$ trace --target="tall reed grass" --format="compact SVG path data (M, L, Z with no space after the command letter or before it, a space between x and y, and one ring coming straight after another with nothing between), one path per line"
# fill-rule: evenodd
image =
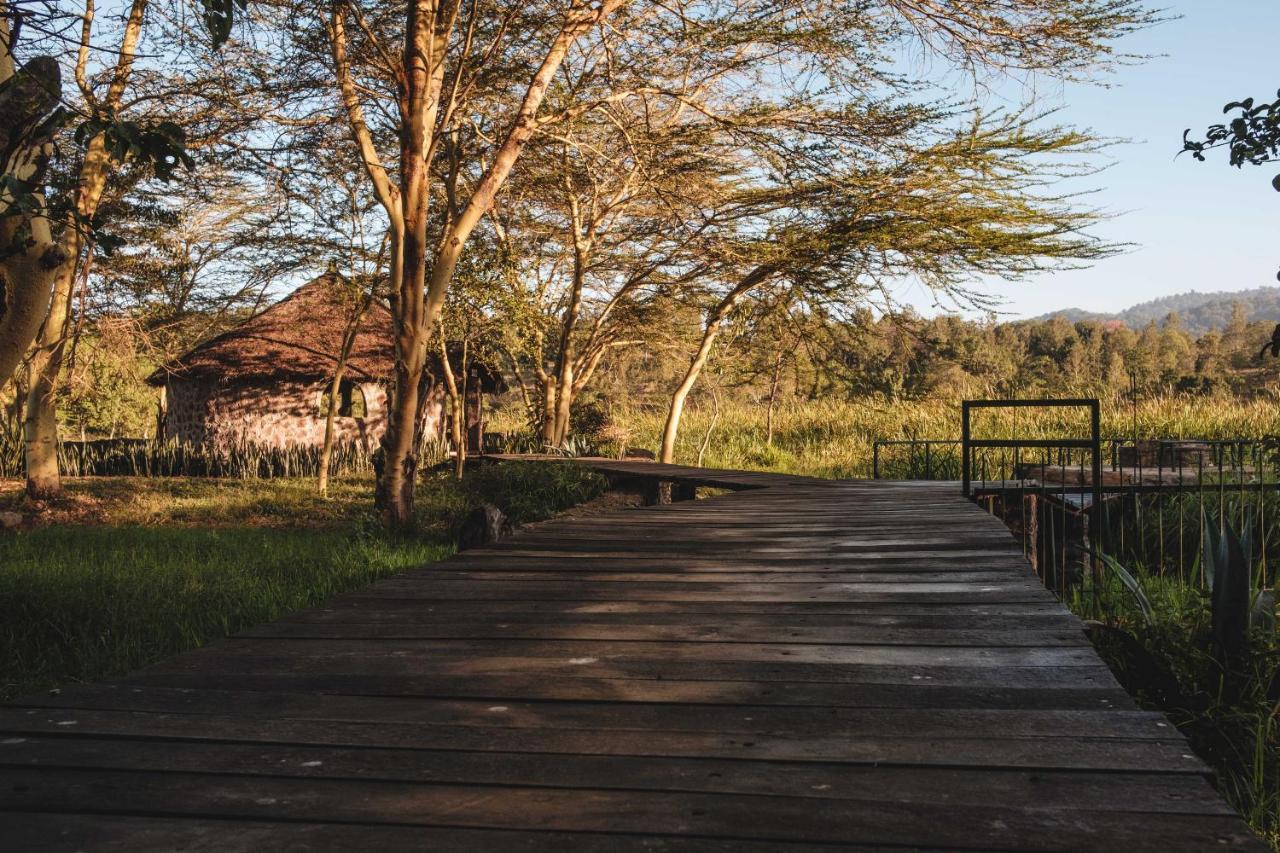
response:
M892 401L868 398L843 401L822 400L781 404L775 411L774 441L767 443L767 407L742 403L722 404L720 416L712 429L704 461L705 466L773 470L836 478L872 477L873 446L876 441L912 439L960 439L960 402L944 400ZM1103 435L1151 438L1261 438L1280 435L1280 401L1269 397L1249 400L1172 395L1141 401L1135 409L1123 404L1103 405ZM1080 437L1088 434L1087 414L1068 410L988 410L975 415L974 432L990 438L1021 438ZM657 449L665 415L661 410L617 410L612 416L629 434L630 446ZM676 461L692 465L714 416L710 408L691 407L684 417L676 450Z

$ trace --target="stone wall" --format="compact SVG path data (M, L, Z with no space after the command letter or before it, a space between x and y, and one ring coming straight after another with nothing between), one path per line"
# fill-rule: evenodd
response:
M198 445L208 444L223 447L246 443L275 447L322 445L325 431L325 414L320 407L321 396L328 390L328 382L222 382L214 380L187 380L171 376L166 387L165 438ZM337 441L359 443L371 451L375 449L386 428L388 390L381 383L359 383L366 405L365 418L338 417L334 420ZM440 429L443 406L443 388L432 388L425 414L427 435L436 435Z

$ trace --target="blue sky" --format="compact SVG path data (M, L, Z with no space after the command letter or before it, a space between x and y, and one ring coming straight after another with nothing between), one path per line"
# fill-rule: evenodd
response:
M1131 141L1110 150L1110 168L1089 180L1099 191L1091 198L1098 207L1122 214L1095 231L1109 240L1138 244L1134 250L1088 269L1047 275L1015 284L994 281L986 290L1003 297L1009 317L1032 316L1068 306L1108 312L1160 296L1187 291L1240 290L1275 284L1280 263L1280 195L1271 186L1271 178L1280 171L1280 164L1233 169L1222 152L1205 164L1178 154L1183 129L1201 130L1220 119L1223 104L1250 96L1270 102L1280 87L1280 0L1165 0L1162 7L1182 17L1138 34L1121 44L1126 51L1157 55L1139 66L1124 67L1105 78L1110 88L1036 80L1035 85L1042 104L1061 107L1058 120ZM926 311L930 300L908 287L899 295ZM1021 86L1001 86L1001 96L1013 101L1022 94Z

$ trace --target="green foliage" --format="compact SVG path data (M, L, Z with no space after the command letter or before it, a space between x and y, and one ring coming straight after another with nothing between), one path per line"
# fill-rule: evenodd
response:
M63 476L221 477L247 479L314 477L318 475L321 448L309 445L267 446L250 443L219 447L142 439L108 439L83 442L62 441L58 449L59 468ZM330 462L332 474L345 475L373 472L372 454L356 441L335 444ZM23 455L20 438L0 436L0 477L19 477L23 475ZM429 442L423 449L423 459L432 459L439 450Z
M1229 153L1229 161L1232 166L1241 167L1246 164L1259 165L1280 159L1280 92L1277 92L1277 100L1270 103L1255 103L1253 97L1226 104L1223 109L1224 114L1237 113L1229 122L1209 126L1203 141L1189 139L1190 129L1184 131L1184 151L1190 152L1197 161L1205 161L1204 151L1225 146ZM1280 175L1273 182L1280 191Z
M174 178L174 170L180 166L188 170L195 169L195 163L186 150L186 133L181 127L170 121L161 121L154 124L147 124L108 115L91 117L77 127L73 136L78 145L87 147L92 139L100 136L107 153L117 163L145 164L151 168L156 178L166 182Z
M443 472L430 475L421 486L422 500L428 505L444 511L443 520L456 526L473 509L483 503L493 504L516 524L539 521L597 496L607 488L607 481L600 475L573 463L531 462L489 462L469 465L463 478L459 480Z
M1109 555L1101 554L1100 556L1107 569L1117 578L1133 597L1134 601L1138 606L1145 622L1150 625L1153 617L1153 608L1141 584L1132 574Z
M458 526L469 511L483 501L496 505L517 524L544 519L601 493L607 484L602 477L569 462L473 465L461 482L443 474L429 476L417 499L418 528L414 536L390 535L378 524L370 508L372 484L368 477L334 485L330 499L320 499L311 480L243 480L110 478L69 483L69 497L47 510L67 523L0 537L0 674L0 700L72 681L94 680L129 671L295 609L315 605L337 593L451 554ZM0 509L23 509L20 490L0 493Z
M1237 657L1245 644L1250 624L1252 567L1249 558L1252 553L1248 522L1243 527L1243 532L1237 534L1228 519L1223 517L1220 526L1205 518L1203 569L1211 591L1212 638L1226 661Z
M235 17L239 13L243 13L247 8L247 0L199 0L202 12L201 18L215 48L219 48L228 40Z
M1080 591L1072 607L1088 618L1103 620L1089 631L1097 648L1122 684L1145 708L1166 713L1188 739L1196 752L1217 771L1219 788L1255 829L1274 844L1280 841L1280 729L1276 726L1280 705L1280 639L1260 622L1246 632L1233 658L1225 663L1215 648L1212 596L1175 577L1133 571L1130 575L1148 599L1147 611L1115 575L1105 576L1103 582Z
M1098 323L1120 322L1132 329L1140 329L1153 322L1161 324L1171 313L1179 316L1182 326L1190 335L1203 336L1215 330L1221 331L1231 324L1236 304L1242 306L1246 323L1274 321L1280 318L1280 287L1259 287L1246 290L1227 292L1202 292L1194 291L1163 296L1113 313L1102 313L1071 309L1056 311L1035 319L1040 322L1059 316L1074 324L1086 321Z
M70 681L91 680L122 673L301 607L312 606L341 591L363 586L380 577L443 557L451 550L441 542L369 538L345 530L211 529L112 527L51 527L0 540L5 570L0 575L0 643L7 651L0 659L0 696L5 698Z

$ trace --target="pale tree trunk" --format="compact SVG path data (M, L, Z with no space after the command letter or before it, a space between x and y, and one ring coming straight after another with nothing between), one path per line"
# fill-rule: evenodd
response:
M442 324L438 333L439 342L439 353L442 363L442 370L446 383L447 394L450 410L450 438L454 446L455 454L454 476L461 480L465 470L466 453L465 430L465 387L460 387L449 360L448 348ZM466 363L466 355L464 350L462 369L463 382L465 383L467 374Z
M541 422L541 437L544 444L549 445L555 445L555 427L557 407L557 396L558 390L555 377L547 373L542 379L542 396L540 416Z
M693 356L681 381L671 396L663 432L659 461L670 464L674 461L675 448L680 422L686 401L708 360L723 323L739 302L748 292L774 275L777 271L773 266L766 265L757 268L746 276L717 304L708 317L698 349Z
M696 463L696 467L702 467L706 453L709 448L713 432L721 416L721 409L719 393L714 388L712 392L713 410L712 416L705 431L697 456Z
M780 382L781 370L785 353L780 349L776 355L771 380L767 411L766 447L772 447L774 435L774 422L775 410Z
M38 498L55 497L61 493L61 483L58 471L56 397L70 326L72 292L78 271L86 280L92 261L91 251L85 252L86 241L75 218L68 217L62 241L64 259L58 270L50 305L30 360L31 381L24 432L28 495ZM89 141L78 175L76 211L81 222L91 221L96 214L115 162L106 147L104 137L100 133ZM127 87L142 29L147 0L134 0L127 17L111 83L101 104L94 104L98 111L113 113L120 108ZM87 60L93 8L91 2L86 8L76 72L77 81L84 80L84 65ZM88 87L81 82L82 89L93 104Z
M713 322L706 325L699 348L692 359L680 383L671 396L663 432L659 461L665 463L674 462L675 447L680 423L686 401L710 355L720 328L720 322Z
M582 298L593 237L593 223L587 225L584 232L584 219L571 178L566 175L564 183L570 211L569 223L572 231L573 255L573 267L571 288L562 323L556 383L557 393L554 417L553 443L562 447L568 437L570 420L574 396L574 334L581 314Z
M342 379L345 372L345 363L340 363L335 371L329 390L329 403L326 415L325 430L319 464L317 489L320 497L327 497L333 448L335 437L336 418L340 403L339 399Z
M0 218L0 358L0 387L15 377L48 312L57 276L66 258L61 246L54 238L46 215L11 215ZM8 0L0 0L0 99L0 116L4 116L6 127L36 128L57 107L61 94L61 74L57 61L47 56L35 57L18 71L11 50ZM42 184L47 161L53 150L49 134L37 136L33 133L28 138L8 140L7 160L0 164L4 175L16 182ZM7 209L14 199L6 190L0 189L0 209ZM43 195L33 196L39 207L43 206ZM24 230L24 246L14 246Z
M57 384L66 347L75 267L69 260L60 271L46 319L29 362L29 386L24 424L24 452L27 494L34 499L50 499L61 495L61 482L57 458L58 432L56 413Z

